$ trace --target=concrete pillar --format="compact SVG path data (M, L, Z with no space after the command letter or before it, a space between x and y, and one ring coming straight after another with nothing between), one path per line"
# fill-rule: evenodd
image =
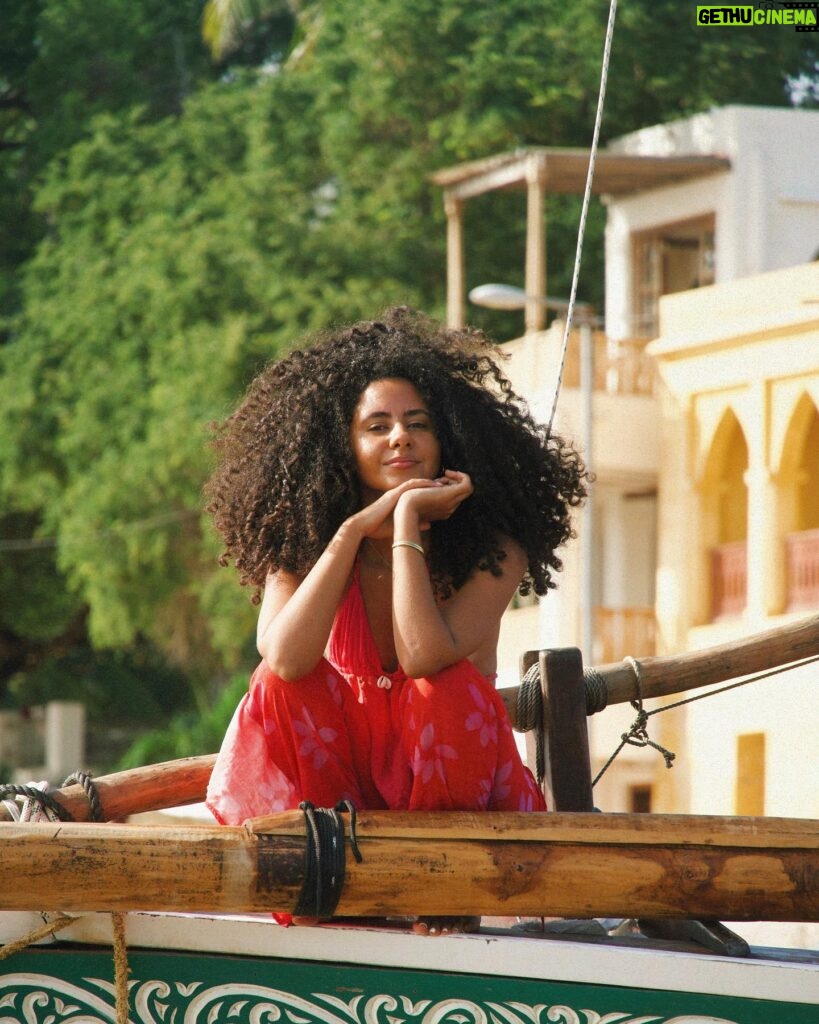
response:
M527 225L526 244L525 289L527 299L525 309L525 329L527 333L542 330L545 324L546 308L542 301L546 295L545 193L543 157L539 154L533 154L528 157L526 170L527 186Z
M46 774L50 782L60 782L74 771L85 767L85 727L86 717L84 705L79 702L53 701L46 704L45 723L45 752Z
M752 383L749 406L750 415L745 418L745 425L749 459L746 480L748 494L747 571L747 598L746 615L750 622L757 623L769 614L780 599L781 581L777 581L777 562L781 561L776 516L776 486L771 474L768 454L769 440L769 398L767 382L759 381Z
M448 192L444 192L444 207L447 220L447 327L461 329L465 323L465 264L463 238L463 202Z

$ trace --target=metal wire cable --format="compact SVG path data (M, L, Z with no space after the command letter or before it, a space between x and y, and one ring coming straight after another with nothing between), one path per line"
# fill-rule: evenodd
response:
M604 46L599 94L588 169L579 224L574 267L570 295L563 336L561 358L552 408L548 423L548 433L551 434L559 395L561 389L570 332L575 308L586 222L589 207L605 99L617 4L617 0L611 0Z

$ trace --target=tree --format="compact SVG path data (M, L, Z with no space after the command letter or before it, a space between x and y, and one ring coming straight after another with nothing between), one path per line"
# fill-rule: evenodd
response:
M42 0L11 20L15 42L0 79L4 93L25 99L3 123L4 139L22 144L0 152L0 168L27 212L21 244L0 251L16 287L6 289L7 341L0 349L0 524L6 543L0 584L21 598L0 615L0 651L88 635L96 647L123 651L151 643L190 675L200 708L208 704L210 685L248 657L254 612L230 573L216 567L217 544L201 511L201 487L209 468L207 423L231 410L258 364L282 351L306 330L372 313L395 301L443 312L445 235L441 200L426 176L442 166L526 145L587 145L591 135L607 6L606 0L492 0L416 0L264 4L274 17L240 32L240 47L212 66L194 41L197 5L168 5L156 0ZM810 64L807 40L790 30L699 33L673 0L635 0L620 8L604 127L606 137L721 102L786 102L785 77ZM471 204L468 265L472 283L512 276L523 264L523 202L495 193ZM577 222L576 203L550 200L550 278L556 291L568 289ZM603 278L593 257L599 212L587 245L583 298L599 298ZM473 318L506 334L501 322L477 310ZM0 201L0 220L13 215Z

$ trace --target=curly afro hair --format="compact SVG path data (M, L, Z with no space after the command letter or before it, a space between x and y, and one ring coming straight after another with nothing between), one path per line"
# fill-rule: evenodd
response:
M254 601L268 574L282 568L303 576L313 566L341 523L361 507L359 484L348 430L361 393L373 381L388 378L408 379L426 400L441 447L443 467L469 473L475 491L449 519L431 524L430 571L437 590L444 594L461 586L477 568L499 576L503 537L514 538L526 552L529 566L519 589L543 594L556 585L553 576L563 566L555 551L573 534L570 511L585 498L588 475L574 447L536 423L497 365L502 355L479 330L449 330L425 315L400 306L386 311L381 318L323 332L310 344L267 366L252 382L240 407L218 430L215 439L218 466L206 488L207 504L226 545L221 564L236 564L242 585L255 585Z

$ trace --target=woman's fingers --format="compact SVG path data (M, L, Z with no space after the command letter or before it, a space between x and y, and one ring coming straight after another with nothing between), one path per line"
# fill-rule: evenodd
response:
M434 489L440 486L438 482L422 478L413 478L384 493L375 501L363 508L356 516L365 536L376 538L382 536L388 536L391 532L392 528L390 520L400 498L408 492L429 489Z
M399 499L402 504L410 507L418 516L419 520L429 522L449 518L459 506L474 490L467 474L448 471L445 475L437 480L434 487L402 494Z

